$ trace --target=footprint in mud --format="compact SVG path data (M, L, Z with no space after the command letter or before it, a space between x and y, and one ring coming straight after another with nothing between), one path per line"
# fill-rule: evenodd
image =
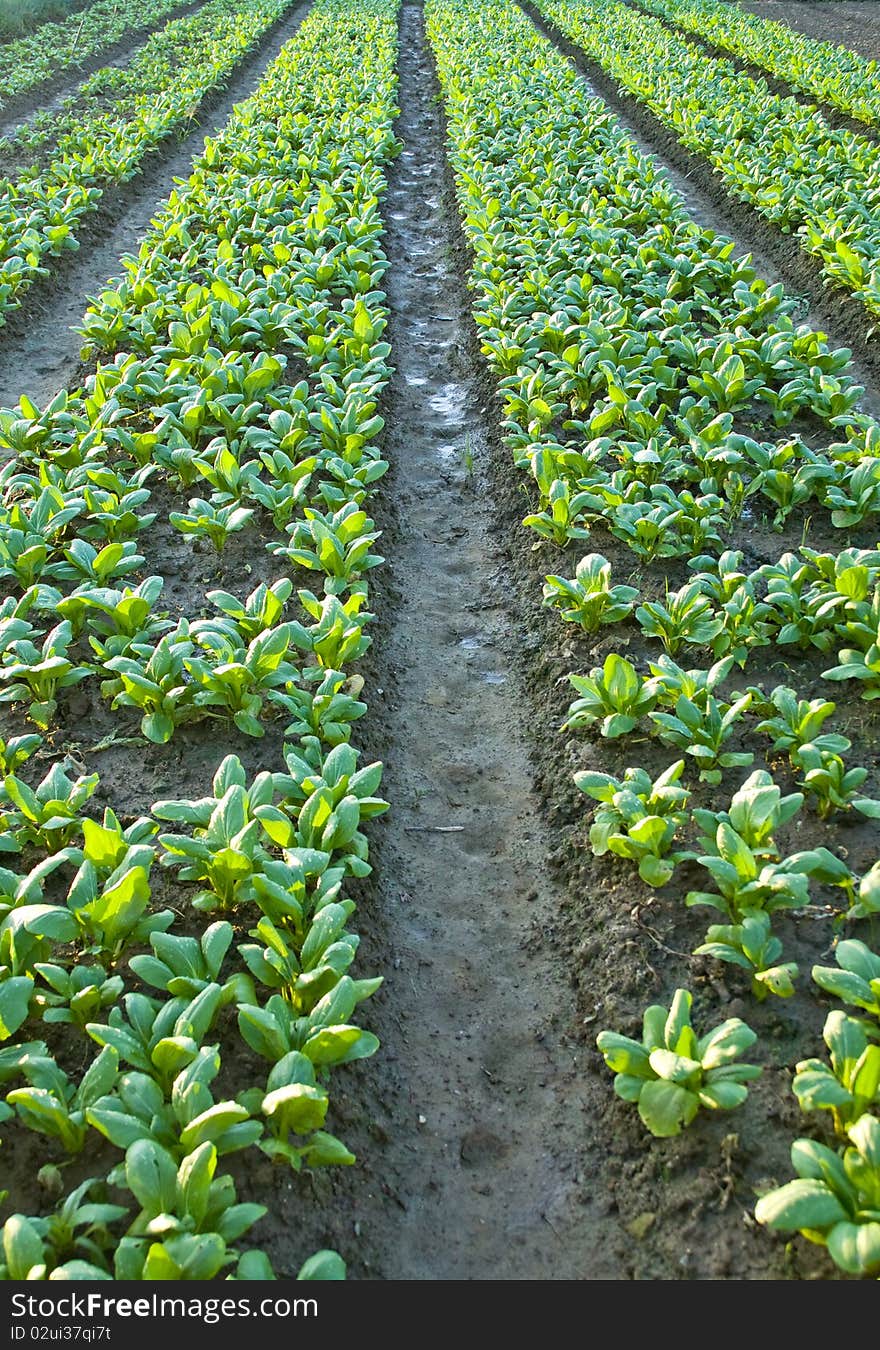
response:
M481 1126L477 1127L463 1136L460 1143L460 1158L465 1167L477 1167L491 1163L502 1157L508 1149L506 1143L495 1134Z

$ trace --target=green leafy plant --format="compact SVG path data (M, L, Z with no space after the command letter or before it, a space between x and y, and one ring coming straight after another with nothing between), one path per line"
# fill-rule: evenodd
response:
M835 811L853 809L870 818L880 818L880 801L862 795L859 791L868 776L868 770L860 765L847 770L841 756L831 751L810 744L800 747L797 756L799 765L804 774L799 783L816 799L818 813L821 818L827 818Z
M698 581L692 581L675 592L668 592L664 601L647 601L636 610L636 618L645 636L661 641L667 653L673 657L685 646L710 646L723 630L725 620L716 611L710 599L705 596Z
M78 1186L48 1215L35 1219L17 1213L9 1218L3 1228L3 1261L0 1265L0 1279L22 1280L49 1279L107 1279L116 1239L112 1228L129 1213L124 1206L109 1203L101 1195L107 1188L96 1178L88 1178Z
M744 968L751 976L751 993L762 1002L769 993L781 997L790 997L794 992L794 981L798 973L798 965L792 962L780 963L782 943L771 931L771 917L765 912L745 913L741 923L732 925L711 925L704 941L693 954L710 956L717 960Z
M91 798L99 784L99 774L80 774L73 780L67 772L73 763L67 759L55 762L34 790L14 774L4 779L4 795L15 809L6 813L5 824L14 834L19 845L32 844L44 847L54 853L62 849L83 832L82 809Z
M7 1092L6 1100L16 1111L22 1123L28 1128L57 1140L68 1153L76 1154L82 1151L88 1134L86 1114L90 1106L108 1091L116 1080L119 1064L117 1053L113 1048L105 1046L93 1060L78 1085L74 1084L50 1056L28 1056L20 1068L30 1085Z
M71 968L53 962L35 962L34 969L47 987L36 987L34 995L34 1005L45 1023L70 1023L82 1029L116 1002L124 990L124 979L118 975L109 975L106 969L97 963L86 965L77 964Z
M158 819L194 825L193 835L164 834L158 839L164 851L160 860L163 867L179 867L181 880L207 883L193 898L194 907L208 912L229 909L253 898L253 880L269 857L263 842L263 827L256 813L260 806L270 807L276 791L276 777L267 772L259 774L248 789L246 775L239 759L231 755L224 758L212 781L213 796L197 800L162 800L153 805L153 813Z
M880 1024L880 958L864 943L854 938L837 942L834 951L837 968L815 965L812 970L812 978L821 989L848 1004L864 1010ZM866 1030L873 1035L880 1035L880 1028L867 1023Z
M199 498L191 498L188 512L170 512L169 522L182 533L197 538L207 539L218 554L222 553L229 536L244 529L253 517L253 509L235 505L219 506Z
M633 731L642 716L652 710L656 703L656 681L642 678L631 663L616 653L609 653L602 667L595 667L587 677L570 674L568 678L581 697L570 705L564 729L581 730L601 721L601 735L610 738L615 738Z
M548 576L544 588L544 602L559 611L564 620L577 623L587 632L594 632L603 624L617 622L628 617L638 596L638 591L635 587L611 584L611 564L600 554L588 554L577 563L574 579L570 580L554 575Z
M725 820L717 826L714 853L698 856L697 861L708 871L718 891L691 891L684 897L687 906L707 905L721 910L735 923L741 923L752 911L761 911L771 914L779 909L797 908L808 904L810 877L818 862L816 854L810 851L796 853L778 862L765 862L761 853L749 847L741 836Z
M193 653L193 645L187 633L179 630L163 636L154 647L146 644L131 644L129 655L110 658L105 665L115 678L105 682L101 689L112 699L112 706L137 708L143 712L141 723L142 734L151 741L161 744L170 740L178 724L194 716L194 691L186 679L185 662Z
M615 1073L614 1090L623 1100L637 1103L641 1120L655 1137L672 1137L692 1122L701 1107L709 1110L732 1109L747 1099L747 1084L762 1072L758 1066L734 1063L757 1039L755 1034L741 1019L729 1019L699 1038L691 1025L692 996L687 990L677 989L670 1008L655 1004L645 1010L641 1042L608 1030L600 1033L596 1042L609 1068Z
M706 695L702 707L682 694L677 700L674 713L655 711L650 714L652 724L656 727L660 739L694 758L700 767L700 780L720 784L725 768L747 766L753 762L753 752L725 750L725 746L739 728L738 724L751 703L751 695L747 692L729 704L721 703L711 694Z
M830 1110L837 1133L845 1135L848 1127L856 1122L862 1114L876 1106L880 1087L880 1045L871 1042L861 1021L848 1016L840 1010L832 1010L826 1019L823 1035L830 1057L830 1065L818 1059L809 1059L798 1063L792 1086L803 1111Z
M357 1003L374 991L375 983L371 981L356 982L345 977L318 1001L307 1017L296 1017L288 1002L280 995L271 995L264 1007L244 1006L239 1009L239 1028L244 1039L255 1052L274 1064L293 1051L301 1051L316 1068L324 1068L371 1056L380 1045L375 1035L347 1021ZM302 966L307 969L312 960L312 951L303 948ZM320 941L329 946L322 932L315 935L312 947L320 949Z
M115 1253L114 1272L116 1280L209 1280L237 1261L238 1252L231 1246L267 1212L263 1205L238 1203L233 1179L228 1175L216 1176L217 1149L207 1140L177 1163L170 1153L152 1140L140 1139L128 1146L119 1177L141 1208Z
M574 781L579 789L600 803L590 830L590 845L593 853L599 857L608 851L637 862L641 879L651 886L662 886L671 878L676 863L682 855L670 851L675 835L685 820L689 791L678 784L684 769L684 760L678 760L654 780L643 769L629 768L621 781L603 773L584 771L574 774Z
M93 673L91 666L75 665L68 652L73 636L70 623L64 619L46 635L40 647L30 640L24 639L13 641L4 656L0 671L0 679L5 686L0 693L0 702L29 702L28 714L33 722L42 729L47 729L57 708L57 695L59 691L75 686Z
M794 766L800 767L799 754L804 747L813 747L817 750L840 755L850 748L850 741L845 736L820 730L835 710L836 703L821 699L800 699L794 691L786 686L777 686L771 693L767 701L776 713L768 716L757 725L756 732L772 738L771 753L785 752Z
M327 578L325 585L328 592L339 593L369 570L384 561L381 556L371 551L373 543L379 538L379 532L373 529L374 522L352 501L336 511L325 515L313 508L305 508L304 520L295 522L289 527L290 545L270 545L270 551L276 556L282 556L304 568L324 573Z
M792 1144L791 1161L798 1178L762 1196L755 1208L755 1219L771 1229L785 1233L799 1232L810 1241L825 1247L838 1269L852 1276L875 1276L880 1270L880 1119L864 1113L846 1129L849 1145L841 1154L814 1140L800 1139Z
M715 811L699 808L693 810L693 820L703 834L699 845L709 850L714 848L719 824L726 821L750 849L764 857L774 858L779 856L774 834L796 816L804 802L803 793L793 793L784 795L767 770L755 770L734 794L727 810Z
M137 1140L158 1143L179 1160L210 1142L220 1156L254 1145L261 1137L262 1125L242 1102L229 1100L216 1103L209 1087L220 1071L220 1054L216 1045L199 1047L174 1075L167 1097L155 1075L137 1071L124 1073L113 1091L102 1095L89 1106L87 1122L118 1147L127 1148ZM160 1059L170 1052L166 1045L160 1052Z

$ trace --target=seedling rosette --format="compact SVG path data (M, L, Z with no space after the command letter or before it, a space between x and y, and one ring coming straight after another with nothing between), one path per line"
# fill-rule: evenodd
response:
M642 1042L608 1030L600 1032L596 1042L609 1068L615 1073L614 1090L621 1099L638 1104L639 1117L655 1137L665 1138L677 1135L694 1120L701 1107L708 1110L730 1110L743 1103L748 1095L747 1083L761 1075L760 1066L734 1063L757 1039L756 1035L740 1018L729 1019L699 1038L690 1023L692 996L687 990L677 989L670 1008L655 1004L644 1010Z
M763 1196L755 1207L755 1219L771 1229L785 1233L799 1232L809 1241L826 1247L834 1263L847 1275L876 1277L880 1271L880 1120L865 1113L846 1131L851 1144L840 1154L814 1140L800 1139L793 1143L790 1157L798 1178Z

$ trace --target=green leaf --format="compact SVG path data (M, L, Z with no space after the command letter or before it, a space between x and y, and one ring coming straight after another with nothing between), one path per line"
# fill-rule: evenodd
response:
M6 1040L21 1027L27 1018L29 1005L35 983L29 976L15 976L0 983L0 1040Z
M297 1280L301 1281L318 1280L346 1280L346 1264L337 1253L331 1250L321 1250L309 1258L302 1266L297 1276Z
M839 1222L847 1220L848 1216L840 1202L824 1182L809 1177L792 1181L762 1197L756 1205L755 1216L758 1222L778 1231L797 1231L805 1229L821 1231Z
M845 1221L836 1224L828 1235L827 1244L829 1253L837 1266L847 1274L856 1275L871 1275L880 1271L880 1222L854 1223Z
M314 1064L323 1065L340 1064L371 1056L379 1048L379 1042L376 1036L357 1027L344 1025L321 1029L317 1034L310 1037L303 1046L303 1052Z
M43 1242L33 1221L20 1214L13 1214L5 1223L3 1231L3 1248L10 1279L20 1281L27 1280L32 1270L43 1262Z
M655 1137L666 1138L679 1134L682 1128L692 1121L699 1108L699 1099L696 1094L675 1083L662 1080L656 1080L645 1083L638 1101L639 1114L643 1122Z
M274 1127L302 1135L308 1134L323 1126L329 1103L326 1092L319 1088L305 1083L294 1083L276 1089L265 1096L262 1105L263 1113L272 1119Z
M134 1143L127 1150L125 1164L126 1183L142 1207L151 1215L174 1212L176 1206L177 1194L177 1168L173 1158L167 1151L152 1140L142 1140Z

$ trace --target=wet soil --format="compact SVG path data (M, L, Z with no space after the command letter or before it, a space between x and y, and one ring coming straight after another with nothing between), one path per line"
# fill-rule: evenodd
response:
M544 574L572 568L582 549L534 550L521 522L532 503L499 436L500 408L470 315L466 281L470 266L444 153L445 126L419 5L401 9L399 156L383 202L395 377L383 403L390 470L374 505L387 564L371 574L374 648L360 664L371 706L355 737L368 758L382 757L393 811L369 827L375 876L357 886L360 975L387 975L363 1019L383 1040L377 1057L334 1074L330 1128L358 1153L357 1167L295 1177L253 1154L230 1159L241 1197L270 1206L252 1237L286 1274L318 1246L336 1246L359 1279L718 1279L833 1278L833 1267L814 1247L775 1241L750 1218L757 1192L789 1178L788 1145L805 1126L789 1088L794 1063L818 1051L826 1005L806 990L784 1004L756 1005L735 971L689 955L713 916L683 908L681 897L703 874L685 867L663 892L649 892L626 862L592 858L587 843L590 809L570 777L580 767L620 773L633 759L657 774L675 755L647 738L619 743L558 734L571 698L567 673L588 670L614 648L643 663L649 653L634 624L579 638L539 603ZM705 1119L678 1140L654 1141L617 1097L593 1041L600 1027L634 1033L646 1002L666 1001L680 983L693 988L697 1023L742 1015L760 1035L753 1056L765 1072L735 1115ZM103 776L96 802L134 817L162 796L201 796L221 754L238 753L250 775L277 762L280 727L256 742L217 724L184 726L167 747L133 743L137 717L110 711L87 686L62 697L58 727L33 765L38 777L61 751ZM53 357L51 348L154 214L160 191L158 169L154 194L130 222L103 270L81 252L59 288L57 310L3 336L12 358L0 365L0 403L12 404L25 386L38 402L77 377L75 340ZM282 570L264 549L272 533L256 521L217 558L180 537L166 520L179 501L163 489L155 493L159 519L144 539L145 573L161 572L171 613L197 615L211 586L242 592ZM673 161L673 175L701 220L735 236L773 280L779 271L760 231L737 230L737 217ZM870 822L819 824L811 813L781 839L785 849L844 840L852 867L866 867L877 853ZM730 684L789 682L813 696L828 659L766 649ZM826 904L779 923L787 958L801 962L803 989L813 960L827 961L832 932ZM46 1206L32 1179L53 1146L11 1123L3 1140L16 1161L16 1205L33 1214ZM836 727L854 738L852 761L872 768L867 790L878 795L878 735L869 707L841 687ZM622 544L600 530L590 545L611 559L616 579L660 590L688 575L678 561L643 570ZM743 534L749 568L797 544L805 527L818 545L825 526L797 517L777 536L758 520ZM182 932L197 931L184 891L157 869L154 901L176 908ZM223 1088L233 1092L255 1077L247 1049L224 1053ZM803 309L838 340L847 315L834 295L816 310ZM295 25L294 13L252 66L251 87ZM60 1029L52 1046L74 1072L83 1043ZM868 403L876 404L875 353L861 345ZM735 749L762 750L748 718ZM71 1185L96 1164L92 1154L69 1171ZM716 790L700 787L694 804L718 806ZM23 727L3 710L0 735ZM226 105L246 95L238 75ZM779 782L791 789L784 765L773 765Z
M386 415L393 474L382 500L395 511L386 548L398 602L380 653L391 695L384 714L390 738L386 783L393 807L377 851L378 896L390 945L387 1001L373 1021L398 1082L388 1144L370 1160L399 1199L359 1213L380 1276L393 1279L586 1278L620 1274L613 1230L597 1206L585 1143L600 1094L571 1035L574 1006L551 940L561 901L544 862L548 841L530 771L523 728L530 709L516 672L515 654L524 639L513 602L509 561L494 528L498 512L490 477L491 417L469 349L471 319L455 251L457 222L444 182L442 128L420 7L402 9L398 135L405 145L391 173L386 205L390 334L396 369Z

